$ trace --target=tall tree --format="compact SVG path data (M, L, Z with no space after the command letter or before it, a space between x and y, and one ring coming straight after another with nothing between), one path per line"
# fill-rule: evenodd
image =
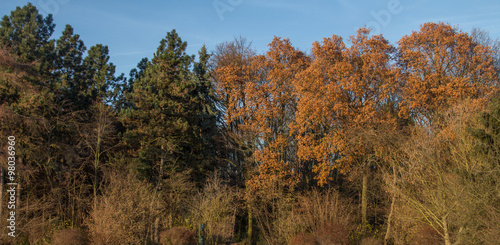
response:
M140 79L144 74L144 72L149 61L148 58L143 58L137 65L137 67L132 69L129 74L128 79L122 78L117 80L113 87L114 87L113 96L113 102L115 110L119 112L122 110L129 109L133 108L133 101L132 97L133 91L133 86L134 82Z
M0 41L3 53L9 53L4 60L11 65L2 65L2 69L9 78L0 82L7 89L2 99L8 120L18 126L14 132L22 149L18 153L19 161L26 168L20 182L25 188L20 198L34 204L25 215L36 222L23 222L26 226L19 229L44 229L50 217L55 218L58 223L71 219L71 225L82 224L91 202L82 201L82 197L92 193L91 184L88 178L94 172L85 164L86 150L90 147L81 147L77 129L85 128L89 129L98 116L90 110L93 102L104 102L106 89L104 85L114 81L114 66L108 63L109 57L105 46L99 45L89 51L89 55L85 58L85 44L68 24L57 41L50 39L53 31L52 17L43 18L33 5L29 4L22 8L18 8L9 15L4 17L0 27ZM104 156L97 149L95 156L99 155L97 162L103 162ZM100 143L101 152L106 150L107 145ZM1 124L2 130L8 130L9 126Z
M223 157L227 174L234 183L241 186L244 185L250 171L254 166L252 155L255 150L255 137L252 133L247 131L243 125L246 118L245 110L247 101L245 91L246 84L252 80L252 76L251 61L256 54L251 45L246 39L241 37L234 40L234 41L222 43L217 46L211 61L213 66L212 79L219 102L219 110L223 112L222 120L219 122L222 128L224 143L224 150ZM252 214L250 205L247 203L248 218L247 233L248 243L252 245L255 241L255 236L253 230L254 225L253 222L254 218Z
M147 64L143 74L133 83L133 99L134 109L125 110L126 118L126 123L130 128L128 135L139 142L137 154L150 176L156 176L151 180L158 180L162 178L164 167L169 167L178 171L193 169L193 176L202 179L213 166L206 163L204 159L214 159L208 152L211 146L207 149L202 149L210 143L209 131L215 126L213 107L213 102L210 98L210 88L203 70L207 59L206 54L202 54L202 60L197 65L197 73L193 74L190 69L194 58L185 53L187 43L181 40L176 31L168 32L166 38L161 41L153 59Z
M85 94L90 97L90 101L103 103L111 101L111 88L120 80L124 78L120 77L115 77L115 70L116 66L108 61L110 60L108 45L97 44L89 49L88 54L83 61L83 66L85 69L85 77L87 86Z
M33 5L30 3L23 7L17 7L9 16L5 15L0 23L0 44L5 48L14 54L19 63L29 63L37 61L35 69L42 74L46 74L50 72L52 65L54 45L54 41L50 39L54 31L55 25L51 14L44 18Z
M365 28L360 28L356 35L349 38L352 44L348 49L339 36L323 39L323 43L315 42L312 50L314 59L310 67L299 75L297 86L300 95L297 114L296 127L299 145L298 154L301 159L313 163L312 169L319 185L323 185L332 179L332 171L335 170L345 174L357 169L362 175L361 208L363 228L367 220L367 198L370 170L379 161L377 151L384 146L377 143L372 136L377 129L382 128L389 130L397 125L392 108L396 102L395 77L396 73L390 62L394 48L381 35L375 36L369 36L369 30Z
M93 205L94 210L97 206L97 197L102 180L101 173L104 172L104 165L106 161L110 156L111 150L119 145L118 139L115 134L116 130L115 124L116 120L116 113L112 110L111 106L105 104L101 102L97 102L92 105L88 114L91 118L88 123L74 122L74 125L78 132L81 144L80 147L80 155L84 158L88 159L89 164L91 167L88 176L92 175Z
M60 102L67 104L64 108L68 111L80 110L90 106L89 96L87 96L86 92L88 85L84 75L85 69L83 65L83 58L86 48L83 42L80 38L78 34L74 34L74 29L69 25L66 26L60 38L56 42L56 55L54 77L55 81L53 89L58 92Z
M255 55L255 51L251 48L251 44L245 39L240 37L230 42L226 42L218 45L211 59L211 63L213 68L212 76L212 80L219 103L219 110L223 112L222 120L219 122L223 128L225 145L224 157L227 162L226 171L236 183L241 185L244 183L247 171L251 162L251 156L255 149L255 142L251 142L253 137L250 133L245 131L241 126L245 117L246 96L244 91L247 82L251 81L251 60Z
M402 97L406 105L404 113L410 114L414 119L422 125L430 125L436 120L435 114L446 109L451 105L464 99L473 98L472 103L484 103L487 97L496 91L498 86L498 77L495 65L494 53L489 46L485 46L477 42L469 35L445 23L426 23L421 26L420 30L402 38L399 42L399 65L403 73Z
M301 176L301 167L297 158L297 144L295 135L289 126L295 122L298 96L296 92L294 80L296 75L307 67L309 60L304 53L295 49L288 39L275 38L269 45L269 51L264 55L258 55L252 59L251 68L255 78L248 82L244 89L247 98L246 111L247 117L241 125L258 137L253 141L256 143L255 160L258 164L257 174L253 176L249 183L256 185L267 185L273 183L280 183L285 186L292 187L299 183Z
M408 139L397 151L401 155L396 159L397 163L395 168L397 181L390 181L391 189L397 193L398 199L396 203L396 223L405 223L409 221L415 225L426 224L446 244L495 244L500 236L499 222L500 212L499 180L498 147L498 105L498 99L494 98L486 110L478 116L480 108L472 106L471 101L466 101L452 106L444 112L439 112L441 120L433 123L430 135L428 125L421 126L417 125Z
M330 171L336 168L345 173L351 168L353 163L364 164L365 159L359 158L372 153L373 149L360 135L356 135L359 129L377 128L382 123L394 124L387 107L392 101L394 74L389 62L393 49L382 36L368 36L369 31L361 28L356 36L351 37L352 46L347 48L340 37L325 38L322 44L315 42L313 48L314 60L310 67L300 74L297 85L300 96L296 127L299 134L299 156L303 159L313 159L315 163L313 169L316 173L320 186L330 179Z
M216 96L214 88L211 82L211 71L209 67L209 60L211 55L207 53L207 48L203 45L199 52L198 62L194 62L193 69L193 73L195 81L195 87L191 93L192 99L191 103L194 110L192 113L191 122L195 123L197 132L193 136L200 139L193 146L198 154L196 161L198 161L201 168L212 171L215 167L219 167L218 160L221 155L221 143L222 137L221 132L221 128L218 124L222 115L217 105L219 102Z

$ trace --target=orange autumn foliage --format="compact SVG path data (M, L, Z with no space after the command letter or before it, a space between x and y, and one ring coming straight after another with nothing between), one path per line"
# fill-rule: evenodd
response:
M245 39L240 38L230 42L226 42L218 45L215 52L211 57L212 73L212 81L218 101L218 109L223 112L222 124L225 144L224 149L224 157L228 164L228 173L232 175L238 182L243 182L247 172L251 169L253 148L252 144L254 136L244 130L243 126L248 117L245 114L246 101L245 86L252 78L250 62L255 53Z
M313 170L319 185L325 184L330 178L330 173L333 169L337 169L344 173L348 172L353 164L364 164L363 157L373 152L375 147L360 135L361 131L379 127L383 125L395 126L396 121L391 115L389 107L394 104L395 84L395 70L390 64L391 55L395 49L380 35L369 37L369 29L363 28L358 31L357 35L351 37L351 47L347 48L340 37L335 36L323 39L323 43L315 42L312 51L315 58L310 67L301 74L297 80L297 86L300 97L298 104L297 120L294 126L299 135L298 140L299 144L298 155L300 159L314 160Z
M294 85L295 76L308 65L309 59L302 52L295 49L288 39L282 39L276 36L269 45L269 51L264 55L257 55L251 62L254 73L254 79L246 84L245 91L247 99L246 115L250 115L244 126L258 136L256 142L255 160L259 165L255 175L250 179L249 184L255 186L269 185L273 180L292 187L299 182L300 178L298 162L296 156L296 143L295 136L290 129L290 124L294 122L297 104L297 96Z
M421 30L401 39L397 50L381 35L371 36L368 29L362 28L349 39L350 45L346 45L341 37L335 35L314 43L310 57L295 49L288 39L275 38L269 45L269 51L263 55L257 55L244 49L242 45L227 48L225 59L218 61L214 71L218 93L225 106L225 122L234 134L245 135L245 142L253 154L248 160L246 180L252 186L263 186L278 182L291 187L313 175L319 185L325 185L331 178L333 169L345 174L355 167L365 167L370 162L383 162L387 147L381 134L387 134L412 120L419 123L432 123L435 113L467 98L474 105L481 104L498 89L498 80L491 48L477 43L466 33L443 23L427 23L422 26Z
M399 65L402 69L401 94L406 105L403 109L402 114L409 114L418 122L422 124L431 124L437 112L446 110L449 106L468 98L472 99L471 103L478 105L484 103L488 97L498 91L498 78L494 64L493 52L490 47L476 43L471 36L445 23L426 23L421 26L420 30L402 38L399 42Z
M245 118L245 110L246 102L245 87L247 82L251 80L252 76L251 72L250 61L255 54L243 38L232 42L224 43L218 46L218 52L215 56L213 62L215 65L213 72L213 81L219 100L222 101L225 111L224 116L225 121L229 128L232 130L242 123Z

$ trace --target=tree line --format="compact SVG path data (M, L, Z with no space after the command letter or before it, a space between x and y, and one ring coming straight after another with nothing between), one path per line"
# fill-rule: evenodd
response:
M446 23L426 23L393 45L381 35L371 35L369 29L361 28L346 40L336 35L314 42L310 54L295 48L289 39L274 37L267 52L259 54L244 37L218 44L212 53L202 46L197 56L186 54L187 45L175 30L168 32L151 59L143 58L128 76L116 74L106 45L98 44L88 48L69 24L58 39L52 39L55 26L52 16L43 17L31 3L13 11L0 22L0 132L2 149L6 148L8 136L15 135L18 181L18 237L9 239L2 231L2 242L14 244L63 244L69 240L76 244L196 244L194 234L199 232L199 224L206 224L204 234L209 244L236 242L252 244L493 244L500 239L500 178L498 149L500 101L499 95L500 44L478 28L468 33ZM2 167L7 169L7 154L2 154ZM6 213L6 197L2 196L2 212ZM4 232L5 217L0 217Z

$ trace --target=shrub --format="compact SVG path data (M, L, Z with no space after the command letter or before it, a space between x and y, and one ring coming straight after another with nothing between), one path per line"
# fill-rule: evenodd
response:
M349 237L349 231L342 225L338 223L328 222L324 224L317 227L313 233L307 233L301 232L294 236L291 240L289 244L292 245L344 245L349 244L348 235Z
M347 244L349 235L350 225L353 219L352 212L352 208L347 201L345 201L335 189L328 189L323 191L313 190L298 196L293 196L282 193L274 194L278 196L270 199L265 196L259 196L263 201L252 203L254 214L256 218L256 222L267 244L300 244L301 241L305 244ZM268 192L262 195L270 195Z
M166 230L160 233L160 244L165 245L191 245L196 244L195 236L193 232L184 227L175 227L168 230Z
M337 223L327 222L317 228L313 234L316 240L318 245L346 245L350 242L348 241L349 231L341 224Z
M192 206L193 198L194 194L196 194L196 188L194 183L190 179L191 173L190 171L178 172L171 170L166 173L167 177L162 181L161 200L161 206L163 217L162 225L163 229L169 229L174 227L183 226L187 227L191 224L186 223L186 219L190 212L190 206Z
M234 231L237 206L237 194L235 190L222 182L222 180L216 177L212 177L207 182L203 190L196 195L194 199L194 204L192 210L194 224L205 224L205 231L207 242L212 242L216 244L232 242Z
M297 201L295 206L289 214L289 224L285 225L288 229L282 228L286 233L312 231L313 235L319 244L328 244L328 241L334 241L347 243L350 227L353 219L352 214L352 208L347 201L345 201L335 189L329 189L324 191L314 190L297 197Z
M397 197L394 208L394 232L390 232L396 243L432 244L436 243L479 244L496 243L500 238L500 231L490 227L498 227L498 219L500 212L498 191L500 184L498 172L500 168L497 163L500 155L499 146L496 142L500 142L500 124L498 118L500 111L500 103L497 109L489 109L478 118L475 110L470 108L469 104L465 103L453 107L449 110L439 114L439 120L430 127L417 127L412 131L412 135L400 148L398 159L394 163L397 181L388 182L390 189ZM418 230L411 235L405 227L414 227ZM422 223L426 227L419 227Z
M315 238L310 234L305 233L301 232L302 233L299 233L293 237L289 244L292 245L316 245L318 244Z
M148 239L152 233L152 226L154 217L158 215L158 211L152 207L152 203L154 194L151 187L134 176L126 176L122 174L112 174L109 178L109 184L105 187L103 195L98 198L98 203L96 209L92 211L91 216L90 232L93 240L93 244L140 244Z
M64 228L66 229L58 230L53 236L52 244L55 245L65 245L69 244L76 245L85 245L89 244L88 236L87 235L84 231L74 228Z

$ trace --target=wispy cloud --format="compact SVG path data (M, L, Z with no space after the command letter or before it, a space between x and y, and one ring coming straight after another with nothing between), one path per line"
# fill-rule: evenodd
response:
M149 54L152 52L150 51L134 51L130 52L124 52L113 54L111 55L116 56L133 56L143 54Z
M151 30L160 29L165 26L163 26L161 21L156 20L154 21L145 19L137 18L132 15L128 15L124 13L123 14L99 8L93 8L89 6L87 7L82 7L78 10L84 13L88 13L89 15L96 16L101 20L104 19L109 21L109 23L118 24L121 26L126 26L129 28L142 28L146 27Z

